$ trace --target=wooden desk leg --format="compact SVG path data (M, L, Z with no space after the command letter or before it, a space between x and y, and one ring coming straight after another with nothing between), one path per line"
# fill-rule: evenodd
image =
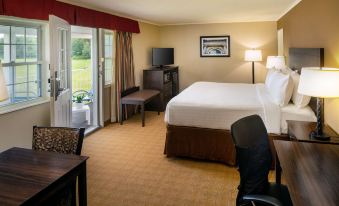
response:
M277 184L281 184L281 173L282 169L281 168L279 159L277 153L276 155L276 162L275 160L276 164L275 168L276 174L276 182Z
M144 112L145 108L145 106L143 103L141 106L141 113L142 123L142 127L146 126L145 125L145 110Z
M86 162L85 162L80 166L81 168L81 170L78 179L78 183L79 201L79 206L87 206L87 184L86 166Z
M123 125L123 105L124 104L120 103L120 115L119 113L120 119L120 125Z

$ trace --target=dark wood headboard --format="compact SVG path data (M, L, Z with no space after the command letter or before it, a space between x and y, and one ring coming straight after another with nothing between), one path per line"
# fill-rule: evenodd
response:
M291 69L294 70L298 71L299 74L300 73L302 67L323 67L324 65L324 48L290 48L289 51L289 56L288 60L289 64L288 64ZM316 114L316 98L312 98L310 103L309 105Z

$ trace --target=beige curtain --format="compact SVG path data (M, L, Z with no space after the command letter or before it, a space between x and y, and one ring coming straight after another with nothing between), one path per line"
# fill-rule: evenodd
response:
M116 84L115 92L112 86L112 92L114 92L115 99L110 103L114 104L116 111L116 120L120 121L120 114L122 111L124 115L123 118L126 119L134 112L134 107L125 106L121 112L120 109L120 96L121 92L127 89L135 86L134 64L132 44L132 33L127 32L123 32L117 31L115 37L116 41L115 42L116 51L115 64L115 86Z

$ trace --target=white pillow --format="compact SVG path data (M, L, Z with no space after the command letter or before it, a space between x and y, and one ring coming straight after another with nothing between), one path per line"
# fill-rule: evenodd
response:
M307 106L309 103L311 99L311 97L306 95L301 95L303 94L298 93L298 88L299 84L300 76L297 72L293 72L292 74L291 72L291 76L293 80L294 84L294 88L292 97L292 101L298 108L302 108Z
M287 67L285 68L283 73L287 74L291 74L297 72L288 67Z
M280 106L284 106L288 104L291 99L293 93L293 89L294 87L292 78L288 74L284 74L278 71L270 71L267 77L265 84L274 102Z
M270 83L272 79L273 74L279 70L273 69L268 69L268 71L266 76L265 83L266 85L270 84Z

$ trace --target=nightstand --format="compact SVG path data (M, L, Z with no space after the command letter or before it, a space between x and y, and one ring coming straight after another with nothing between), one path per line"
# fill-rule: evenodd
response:
M316 122L297 121L291 120L287 120L288 128L288 135L290 138L290 140L304 142L324 143L329 144L339 144L339 139L338 135L334 130L329 127L325 125L324 126L323 131L331 137L330 140L326 141L322 141L310 138L309 135L311 131L315 130L316 126Z

